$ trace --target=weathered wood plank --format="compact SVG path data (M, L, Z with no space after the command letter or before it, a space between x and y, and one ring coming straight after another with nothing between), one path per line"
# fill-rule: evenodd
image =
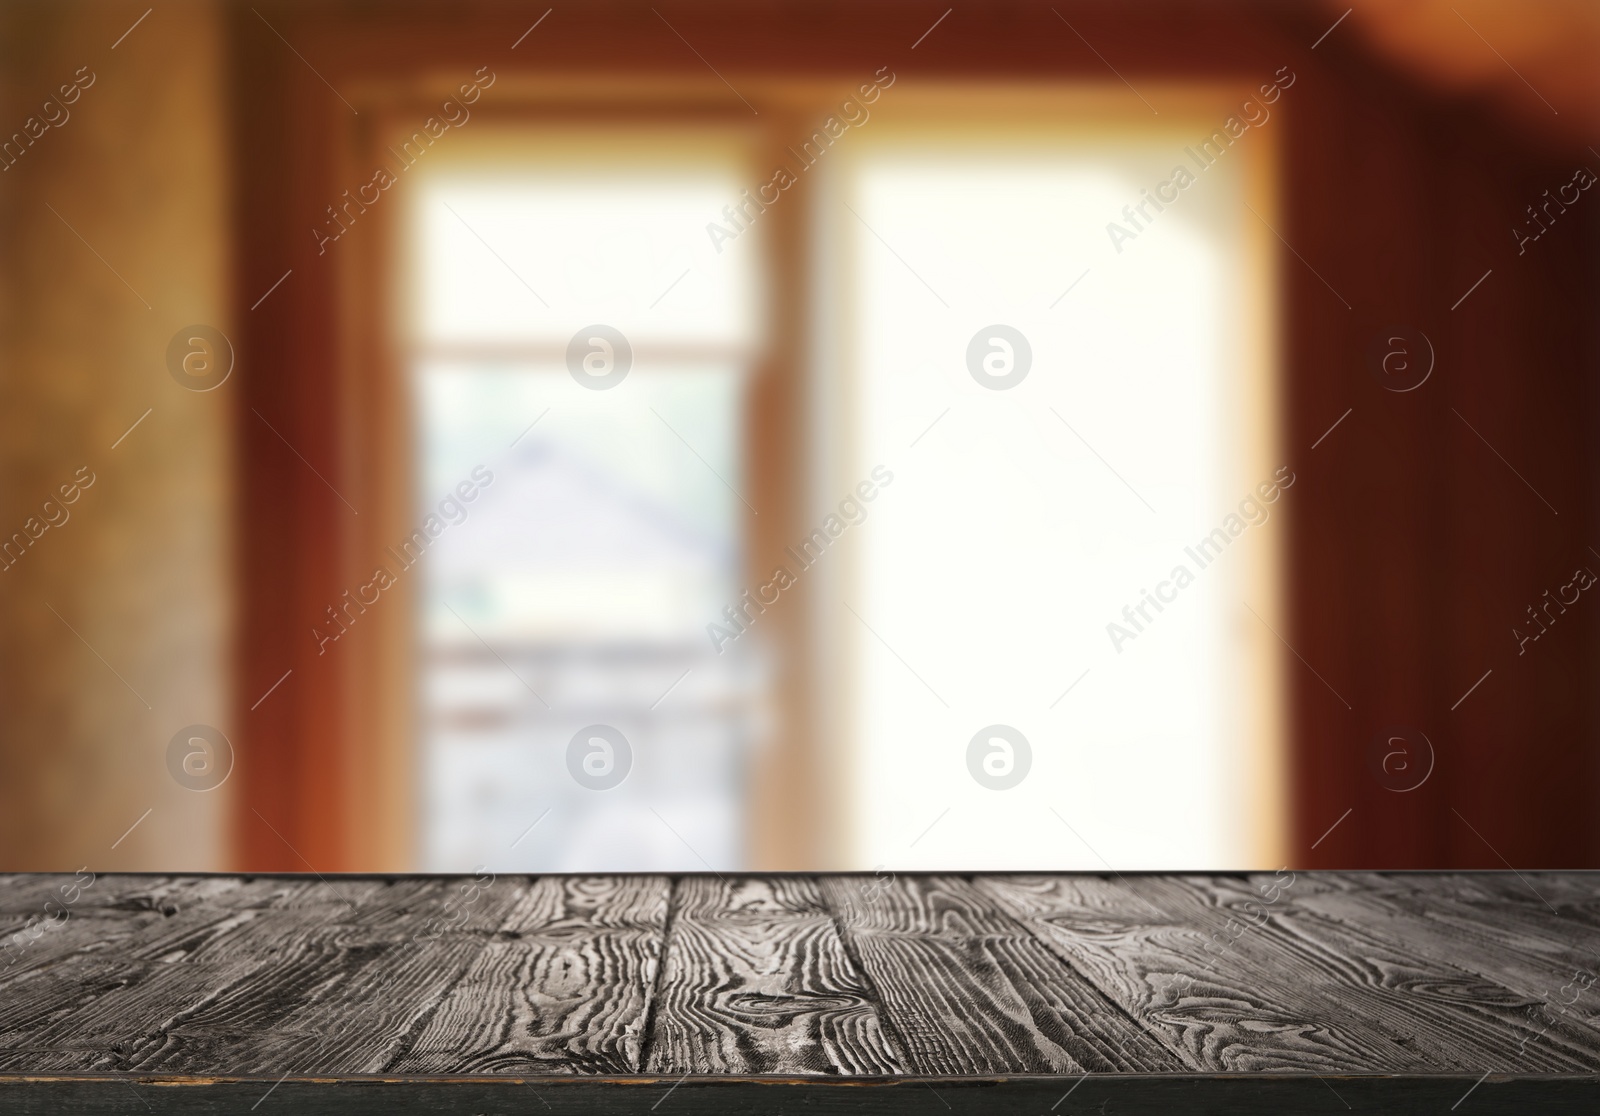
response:
M1250 953L1221 947L1211 939L1214 933L1227 943L1229 915L1212 905L1205 893L1191 890L1180 898L1136 890L1136 884L1097 876L994 877L977 880L977 886L1037 931L1063 957L1194 1068L1214 1072L1435 1072L1440 1067L1407 1046L1402 1033L1359 1026L1302 983L1307 968L1299 948L1272 941Z
M544 877L523 885L515 903L460 980L387 1066L384 1072L407 1074L630 1074L640 1070L647 1017L655 986L671 885L665 877Z
M1337 979L1326 979L1332 964L1323 966L1321 988L1329 1002L1362 1017L1377 1019L1412 1036L1418 1045L1454 1069L1537 1072L1579 1072L1600 1070L1600 1043L1580 1032L1540 1034L1540 1026L1527 1011L1536 1002L1527 995L1419 947L1414 939L1416 924L1395 923L1389 932L1349 910L1344 918L1327 917L1298 905L1291 900L1273 907L1264 930L1298 940L1310 957L1342 956L1343 970ZM1244 889L1239 879L1210 880L1221 904L1234 905Z
M11 933L14 925L30 916L41 914L47 901L63 899L64 894L59 889L77 879L92 880L92 874L69 873L13 874L0 876L0 933ZM79 902L84 889L78 888ZM91 881L89 891L94 887Z
M1599 1068L1582 1049L1559 1044L1526 1045L1535 1031L1524 1013L1528 1000L1509 988L1421 953L1366 927L1321 918L1286 901L1264 903L1259 888L1272 878L1142 876L1116 883L1055 877L1044 890L1072 889L1076 894L1045 920L1062 950L1096 954L1097 983L1138 1010L1142 1019L1180 1042L1208 1068L1252 1069L1297 1056L1312 1072L1468 1072L1472 1070L1568 1072ZM1072 922L1086 897L1095 900L1096 917L1108 917L1137 940L1110 954ZM1019 884L988 880L984 886L999 896ZM1164 919L1174 931L1158 942L1154 931ZM1267 1036L1274 1034L1289 1039L1279 1050ZM1220 1021L1225 1032L1208 1030Z
M1469 913L1472 919L1515 929L1558 928L1563 935L1571 934L1589 950L1600 953L1600 872L1541 873L1396 873L1316 873L1316 878L1354 876L1364 883L1371 881L1390 893L1410 895L1416 905L1427 906L1437 899L1441 904Z
M491 885L464 903L461 888L477 888L477 881L389 880L348 907L336 899L319 921L306 920L295 910L295 925L276 935L271 951L232 949L230 959L246 961L247 970L216 974L215 992L127 1049L127 1064L143 1071L202 1073L215 1064L244 1067L239 1071L272 1075L311 1067L326 1073L375 1073L381 1071L477 956L491 927L497 926L516 901L513 889ZM273 910L272 921L281 922L286 912Z
M1525 904L1499 896L1471 900L1484 892L1471 882L1449 877L1427 877L1425 883L1403 876L1374 873L1321 873L1305 879L1294 895L1292 906L1330 920L1363 927L1389 941L1398 941L1432 959L1475 974L1522 997L1526 1022L1551 1038L1518 1037L1519 1052L1526 1043L1551 1040L1586 1061L1600 1061L1600 1024L1593 1016L1600 1007L1600 972L1600 928L1579 921L1571 904L1555 915L1530 893Z
M428 1007L427 991L462 948L432 949L419 959L425 975L411 979L419 960L393 965L391 955L436 913L445 893L439 880L342 880L337 888L315 881L260 880L235 897L234 909L200 906L196 913L212 920L165 926L119 949L118 966L99 976L109 987L90 1002L34 1032L36 1070L100 1069L205 1073L222 1064L239 1073L283 1073L308 1065L330 1072L375 1072L398 1041L411 1017ZM373 998L374 986L388 986L389 996Z
M452 878L102 877L0 979L0 1075L123 1073L209 1078L310 1079L650 1076L663 1082L644 1108L689 1073L673 1104L701 1095L695 1082L758 1075L768 1080L1090 1074L1062 1111L1113 1098L1105 1083L1155 1073L1198 1083L1214 1073L1333 1076L1344 1100L1353 1075L1419 1074L1467 1088L1491 1071L1472 1101L1503 1095L1501 1079L1600 1082L1600 994L1573 974L1600 976L1600 877L1580 874L1317 874L1272 892L1273 876L889 877L559 877L498 879L442 924L472 881ZM18 926L71 876L0 878L0 925Z
M845 877L822 877L822 890L841 917L845 936L869 979L913 1071L922 1074L1145 1072L1183 1069L1182 1061L1164 1048L968 882L954 877L905 877L886 881L864 902L858 881Z
M153 966L211 936L239 930L251 916L240 917L235 906L252 893L263 899L269 894L268 885L215 877L166 878L104 876L71 907L72 917L37 944L24 949L21 962L0 979L0 1067L18 1069L70 1064L86 1068L60 1045L76 1018L94 1020L116 1015L110 1005ZM110 1055L103 1046L92 1057L103 1059Z
M153 877L76 875L69 873L27 878L27 884L5 889L4 913L0 913L0 988L35 969L82 951L100 951L192 907L216 908L242 886L235 877Z
M904 1072L904 1065L885 1038L877 1007L844 948L838 929L813 879L803 877L749 878L688 877L677 882L668 948L651 1032L647 1070L660 1073L819 1074L880 1075Z
M1563 917L1579 916L1593 926L1600 926L1600 871L1543 871L1531 870L1463 873L1384 873L1382 877L1396 884L1408 884L1417 889L1437 890L1460 902L1472 904L1503 904L1511 910L1521 905L1543 909Z

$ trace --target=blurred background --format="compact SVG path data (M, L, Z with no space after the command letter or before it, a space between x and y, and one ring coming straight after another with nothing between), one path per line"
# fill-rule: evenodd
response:
M8 4L0 35L0 869L337 871L1408 867L1579 867L1600 865L1600 656L1597 351L1600 10L1578 0L996 4L670 3L118 3Z

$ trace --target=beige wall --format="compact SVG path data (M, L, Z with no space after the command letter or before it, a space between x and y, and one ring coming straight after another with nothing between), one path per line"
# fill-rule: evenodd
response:
M82 66L95 75L63 124L48 131L0 177L0 534L16 532L83 465L96 481L14 566L0 572L0 869L212 869L228 867L228 784L206 794L184 789L168 774L165 748L177 729L199 721L230 732L230 432L236 380L206 394L182 388L168 373L165 352L174 331L197 322L229 329L223 24L214 8L192 3L162 3L113 50L142 4L11 5L0 17L0 133L10 135ZM116 449L111 445L149 408L151 413ZM111 846L147 809L152 811L117 848Z

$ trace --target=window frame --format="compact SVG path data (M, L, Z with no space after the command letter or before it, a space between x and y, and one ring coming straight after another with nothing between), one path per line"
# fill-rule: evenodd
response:
M405 362L394 326L401 205L377 205L339 245L329 270L309 287L323 302L292 292L274 310L301 316L288 336L244 338L246 350L301 367L282 386L254 392L295 450L337 479L340 501L295 469L259 430L247 435L243 578L278 590L278 606L251 605L241 644L241 692L262 688L290 662L307 691L251 720L247 741L277 744L244 759L245 787L237 830L245 867L314 863L330 869L409 870L418 859L415 708L392 697L411 693L416 675L414 602L409 587L369 615L327 656L287 615L312 619L371 574L369 558L413 526L412 416L407 412ZM761 218L769 264L766 351L753 365L745 449L751 500L762 512L746 524L746 578L761 585L775 556L808 530L817 417L812 385L819 293L810 224L815 218L817 177L804 176ZM843 866L849 853L848 813L825 693L840 666L810 598L823 587L805 580L762 623L775 652L772 733L751 762L747 802L749 865L764 870L802 870ZM572 76L536 77L502 73L506 86L474 107L473 120L618 123L750 122L719 80L688 75L618 79ZM288 117L318 125L277 215L315 213L348 184L366 181L396 132L413 127L455 89L450 80L429 72L408 80L367 81L346 89L362 111L349 119L307 106L316 91L297 85ZM773 169L793 162L785 148L836 106L844 80L776 78L739 83L765 133L761 148ZM961 113L973 87L929 84L917 93L902 75L896 104L922 101L925 113ZM258 547L267 531L251 514L262 509L294 535L285 546L295 566L286 577ZM1135 113L1131 99L1097 81L1089 100L1109 111ZM1273 754L1259 765L1261 785L1280 785L1285 757ZM261 229L252 226L243 251L268 256ZM1271 183L1262 178L1257 209L1272 220ZM1016 101L1017 91L991 85L995 97ZM343 500L362 510L346 519Z
M277 793L250 805L265 820L265 806L311 806L322 821L297 827L318 864L408 871L420 857L417 713L417 581L404 578L321 654L297 647L300 670L322 675L322 716L301 724L298 756L280 756ZM338 245L328 327L336 334L330 370L338 494L360 512L341 523L336 512L321 534L316 580L325 584L323 607L343 602L337 587L352 587L369 578L383 548L415 527L415 416L410 412L409 353L398 327L405 303L404 204L370 206ZM806 480L796 448L807 443L804 362L808 319L804 221L808 207L803 186L761 217L766 259L765 343L752 361L742 440L749 500L761 513L745 520L744 584L760 584L772 559L797 533ZM746 835L752 867L800 870L825 859L828 826L811 742L807 611L799 601L764 618L762 634L779 658L771 694L772 723L763 747L751 756ZM653 123L749 126L742 105L728 106L725 86L696 78L598 82L565 79L521 80L491 105L486 96L472 112L502 126L581 122L624 128ZM433 111L451 87L436 79L364 90L359 119L337 129L332 182L365 182L385 159L384 149ZM781 164L783 144L826 99L800 82L754 91L762 122L754 147L762 163ZM294 611L314 614L316 597L300 592Z

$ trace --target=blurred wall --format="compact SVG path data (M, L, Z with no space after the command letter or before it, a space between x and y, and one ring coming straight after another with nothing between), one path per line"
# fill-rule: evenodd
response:
M1520 250L1514 231L1530 223L1528 207L1598 160L1578 142L1504 122L1500 105L1441 96L1411 73L1394 71L1354 36L1329 39L1299 71L1304 87L1287 139L1284 239L1302 259L1286 259L1286 452L1301 477L1288 548L1294 669L1289 674L1295 786L1294 863L1312 867L1580 867L1600 858L1600 757L1594 692L1600 616L1572 607L1539 643L1518 644L1528 609L1595 559L1598 350L1593 326L1600 219L1594 206L1571 205L1538 241ZM1394 390L1374 375L1375 348L1412 330L1430 339L1434 372L1414 390ZM1398 781L1374 773L1395 732L1415 745L1415 768Z
M764 5L735 20L724 3L680 1L667 28L643 1L565 9L513 56L524 13L502 5L265 3L212 7L14 0L0 9L0 143L82 72L83 91L0 170L0 544L32 526L38 538L0 573L0 868L369 866L367 814L395 796L372 785L361 733L376 737L354 667L299 672L262 705L284 662L311 655L304 622L344 588L344 508L302 459L345 462L335 480L377 484L349 464L350 370L340 360L335 272L313 269L304 219L349 185L341 142L368 124L333 93L494 62L512 81L614 72L705 75L699 52L759 72L829 80L910 62L913 36L930 22L915 5ZM1285 437L1302 480L1289 524L1291 701L1298 865L1586 865L1600 856L1600 716L1591 684L1600 650L1600 616L1577 610L1524 655L1515 637L1526 610L1597 552L1600 342L1592 326L1600 211L1577 206L1524 254L1513 237L1529 205L1600 155L1575 133L1561 140L1491 102L1442 95L1414 67L1384 64L1335 8L1150 0L1136 9L1066 2L1080 48L1047 5L1011 3L970 8L915 50L918 78L1108 81L1105 58L1130 82L1266 76L1285 64L1300 76L1282 111L1283 174ZM194 323L221 327L255 358L211 393L178 384L167 368L168 341ZM240 772L215 792L186 791L167 769L168 741L193 723L212 724L242 743ZM1393 392L1373 376L1371 346L1402 326L1426 332L1439 363L1425 391ZM1427 733L1439 763L1427 786L1400 792L1373 773L1372 750L1395 725ZM82 469L96 480L44 531L45 503ZM249 769L254 779L238 810L241 857L231 857L224 818ZM294 444L293 454L239 394L253 368L252 399ZM1449 39L1458 53L1488 50L1469 26ZM236 611L245 683L230 693ZM293 261L295 278L251 311ZM1569 117L1564 81L1545 90Z
M228 329L227 193L220 19L210 5L171 2L151 11L124 37L146 5L26 3L0 10L0 135L24 130L29 117L58 119L0 173L0 534L48 528L0 573L0 865L7 869L221 868L227 866L227 783L209 793L182 788L168 772L167 743L183 727L202 722L229 732L230 386L203 393L179 385L168 372L166 350L175 331L202 322ZM80 471L94 480L70 505L44 504ZM78 79L74 102L45 110L45 99Z

